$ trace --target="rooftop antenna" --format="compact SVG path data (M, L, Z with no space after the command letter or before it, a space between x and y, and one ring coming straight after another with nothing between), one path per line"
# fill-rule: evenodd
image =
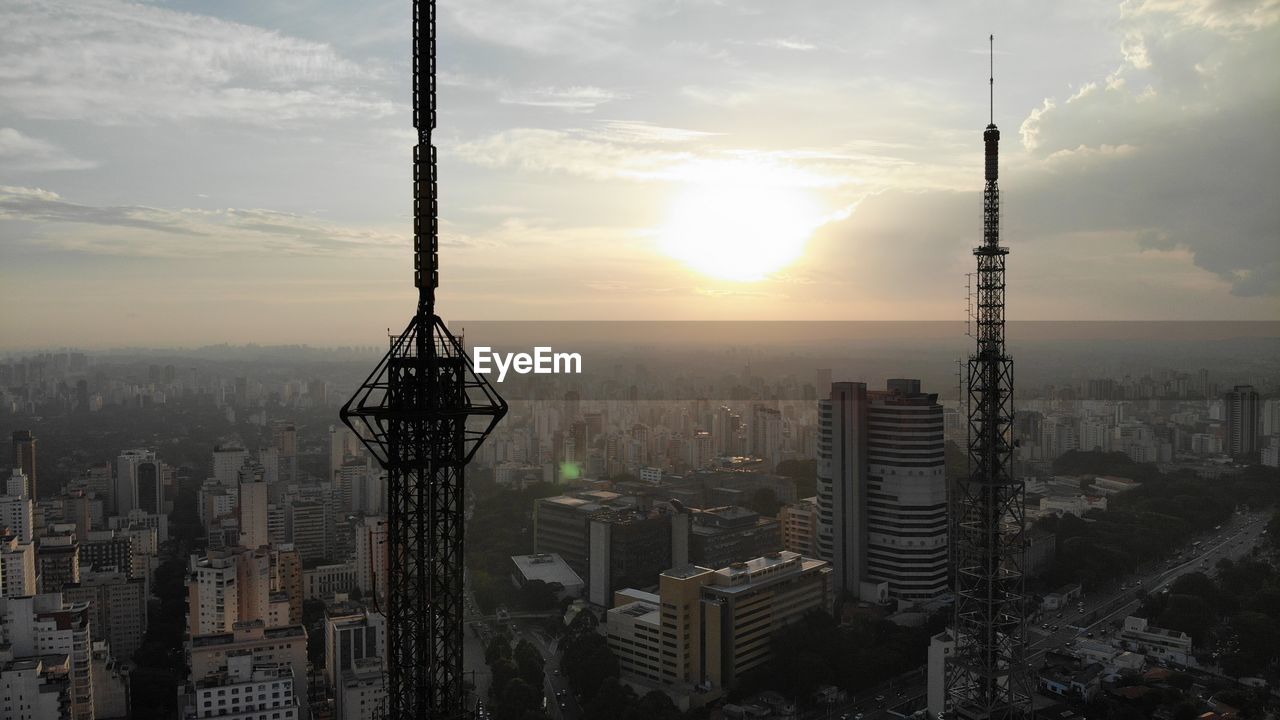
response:
M989 124L994 125L994 34L989 35L989 88L990 110L990 117Z

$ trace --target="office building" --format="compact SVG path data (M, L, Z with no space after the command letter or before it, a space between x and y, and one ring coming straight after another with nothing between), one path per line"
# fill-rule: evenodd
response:
M328 523L327 509L324 503L313 501L293 500L287 505L286 524L286 532L288 540L300 553L304 563L321 562L329 558L329 554L327 521Z
M80 572L96 571L100 572L121 571L131 578L134 565L131 535L114 530L102 530L100 531L90 531L80 544Z
M162 491L159 465L154 452L143 449L123 451L117 458L113 485L111 509L113 515L125 515L135 509L142 509L147 512L155 512L162 506L161 495ZM144 488L150 495L144 504L140 494Z
M922 394L918 380L889 380L886 391L868 391L864 383L834 382L828 399L820 403L820 425L818 475L818 556L831 561L840 591L865 601L882 602L892 599L905 603L935 598L947 591L948 527L942 408L934 394Z
M1249 385L1237 385L1223 397L1226 424L1225 428L1224 451L1233 457L1245 457L1258 452L1259 448L1258 440L1260 433L1259 421L1261 413L1260 396L1254 387Z
M757 404L752 406L751 417L751 431L750 454L766 461L766 467L770 469L774 468L781 458L781 453L783 442L783 425L781 412L775 408L771 408L761 404Z
M243 447L237 443L220 443L214 447L212 458L212 479L218 484L229 487L237 486L239 469L249 457L249 452Z
M609 647L619 659L623 680L640 689L662 688L683 708L708 702L743 675L771 659L771 637L780 629L816 609L831 612L834 588L829 564L784 551L717 570L696 566L676 567L660 575L657 594L627 589L617 592L614 607L605 616Z
M614 591L622 588L651 586L656 576L664 570L685 565L689 562L689 514L661 510L643 511L636 509L601 511L591 516L589 526L589 556L587 582L589 602L607 607L611 604Z
M325 666L324 673L325 682L331 687L336 687L343 671L356 668L358 661L369 658L382 660L386 659L387 641L386 620L384 614L345 604L339 604L326 610L324 629Z
M534 553L557 553L581 576L587 576L588 556L588 526L591 516L602 511L623 509L635 506L635 500L610 491L590 491L539 499L534 503Z
M727 506L707 509L691 513L692 525L689 537L689 562L706 567L722 567L784 549L778 519L771 517L762 517L754 511L739 506Z

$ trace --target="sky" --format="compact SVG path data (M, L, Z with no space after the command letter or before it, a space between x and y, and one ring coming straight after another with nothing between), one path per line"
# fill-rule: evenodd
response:
M994 120L1001 130L1002 241L1010 247L1008 316L1020 320L1276 320L1280 311L1280 0L854 3L839 0L440 0L438 30L441 313L447 320L955 320L966 315L965 283L981 233L982 131L989 119L988 34L995 34ZM192 346L220 343L379 344L412 313L410 35L408 0L237 0L136 3L113 0L0 1L0 351L49 347Z

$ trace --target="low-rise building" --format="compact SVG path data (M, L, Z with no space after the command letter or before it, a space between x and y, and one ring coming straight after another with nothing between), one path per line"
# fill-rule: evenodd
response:
M1118 636L1126 649L1144 654L1149 658L1186 665L1192 650L1192 640L1190 636L1180 631L1161 628L1150 625L1147 619L1133 616L1125 617L1124 625Z
M584 582L558 554L539 553L537 554L512 556L513 569L512 580L515 585L522 588L528 583L534 580L561 587L557 592L557 597L581 597L584 587Z
M226 668L194 682L192 715L196 718L222 718L230 720L297 720L301 717L303 699L296 690L293 670L288 664L256 663L251 652L241 651L228 655Z

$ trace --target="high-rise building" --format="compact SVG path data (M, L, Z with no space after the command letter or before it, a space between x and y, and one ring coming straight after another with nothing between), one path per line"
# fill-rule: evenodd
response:
M191 635L201 635L230 632L237 623L257 620L264 621L268 618L271 587L270 552L264 548L252 549L234 547L223 551L211 551L204 557L192 556L190 563L191 582L188 586L188 617Z
M153 451L141 449L123 451L117 459L115 478L112 496L112 507L114 515L124 515L137 508L147 509L148 512L157 512L161 505L160 467ZM152 495L146 500L145 507L141 499L140 475L146 478L147 491Z
M248 451L237 443L220 443L214 447L212 458L212 476L215 481L222 486L233 487L237 484L239 469L249 457Z
M839 589L865 601L884 602L890 597L903 603L934 598L947 591L948 528L942 408L935 394L921 393L919 380L889 380L886 392L868 391L864 383L834 382L828 399L820 403L820 427L818 472L819 556L832 562Z
M34 595L38 590L38 577L35 545L31 542L23 542L14 536L0 540L0 571L4 580L0 585L0 597L16 597Z
M297 549L305 563L323 561L329 557L327 522L327 509L324 503L293 500L287 505L286 528L288 539Z
M99 572L120 571L132 578L133 563L132 540L131 535L114 530L102 530L100 531L90 531L80 543L80 569L82 574L91 570Z
M252 655L246 653L227 656L225 668L196 682L192 696L193 707L189 709L188 717L201 718L234 718L238 720L298 720L302 715L306 698L299 693L293 670L289 665L256 663Z
M30 658L49 655L69 656L70 660L70 720L94 720L90 618L90 607L86 602L66 602L60 592L0 600L5 639L14 658Z
M89 605L92 636L98 641L107 640L113 655L120 660L129 661L141 644L147 628L147 600L146 585L142 578L132 578L122 572L97 572L87 571L82 573L82 582L63 585L62 593L67 602L83 602Z
M762 517L754 511L739 506L726 506L706 509L692 513L692 525L689 532L689 547L688 562L707 567L722 567L762 556L783 549L779 521L772 517Z
M289 624L297 624L302 622L302 612L304 596L302 559L296 549L290 543L272 547L272 564L274 579L270 589L276 592L284 592L289 599Z
M268 545L270 541L268 515L268 486L264 479L265 469L255 461L249 460L243 464L238 472L239 485L238 504L240 544L247 548L257 548Z
M797 503L783 506L780 510L779 520L781 527L783 549L808 557L818 557L817 540L818 512L816 496L803 499Z
M687 565L689 561L690 518L687 513L629 510L602 511L591 517L589 527L589 550L587 583L588 597L592 603L607 607L612 603L614 591L622 588L651 585L653 576L669 568Z
M754 456L765 460L770 470L781 460L782 440L782 419L781 412L775 408L771 408L761 404L756 404L752 406L751 421L751 434L750 453Z
M335 686L343 670L353 669L358 661L365 658L386 659L387 635L386 619L382 613L369 611L365 609L338 604L326 611L324 627L325 666L324 675L326 683L331 687Z
M383 711L386 698L386 676L383 659L370 657L354 661L352 668L344 669L340 674L334 692L336 720L378 720L384 716Z
M42 593L57 593L65 583L78 583L80 579L80 545L74 534L73 526L62 526L54 525L46 535L39 540L36 557L40 589Z
M355 542L356 549L355 576L354 585L367 597L376 597L379 607L383 606L387 598L389 563L386 518L379 516L366 516L356 529Z
M1260 395L1252 385L1237 385L1223 396L1226 427L1224 450L1233 457L1243 457L1258 452L1259 446Z
M297 482L297 437L295 424L278 420L272 426L272 446L277 449L280 466L278 476L280 480L286 483L292 483Z
M225 671L231 659L240 656L251 656L255 664L275 664L288 666L300 687L295 687L295 693L303 698L307 697L307 633L302 625L268 628L262 620L236 623L231 631L193 637L187 642L191 669L189 677L196 684Z
M6 494L0 497L0 532L5 529L21 541L29 543L33 538L35 520L33 499L26 494L30 484L22 470L15 468L8 480Z
M0 717L22 720L63 720L70 717L71 696L70 692L71 656L66 654L58 655L14 658L12 652L0 651Z
M27 481L26 495L34 500L37 496L37 469L36 458L37 440L29 430L17 430L12 433L12 468L21 469Z

